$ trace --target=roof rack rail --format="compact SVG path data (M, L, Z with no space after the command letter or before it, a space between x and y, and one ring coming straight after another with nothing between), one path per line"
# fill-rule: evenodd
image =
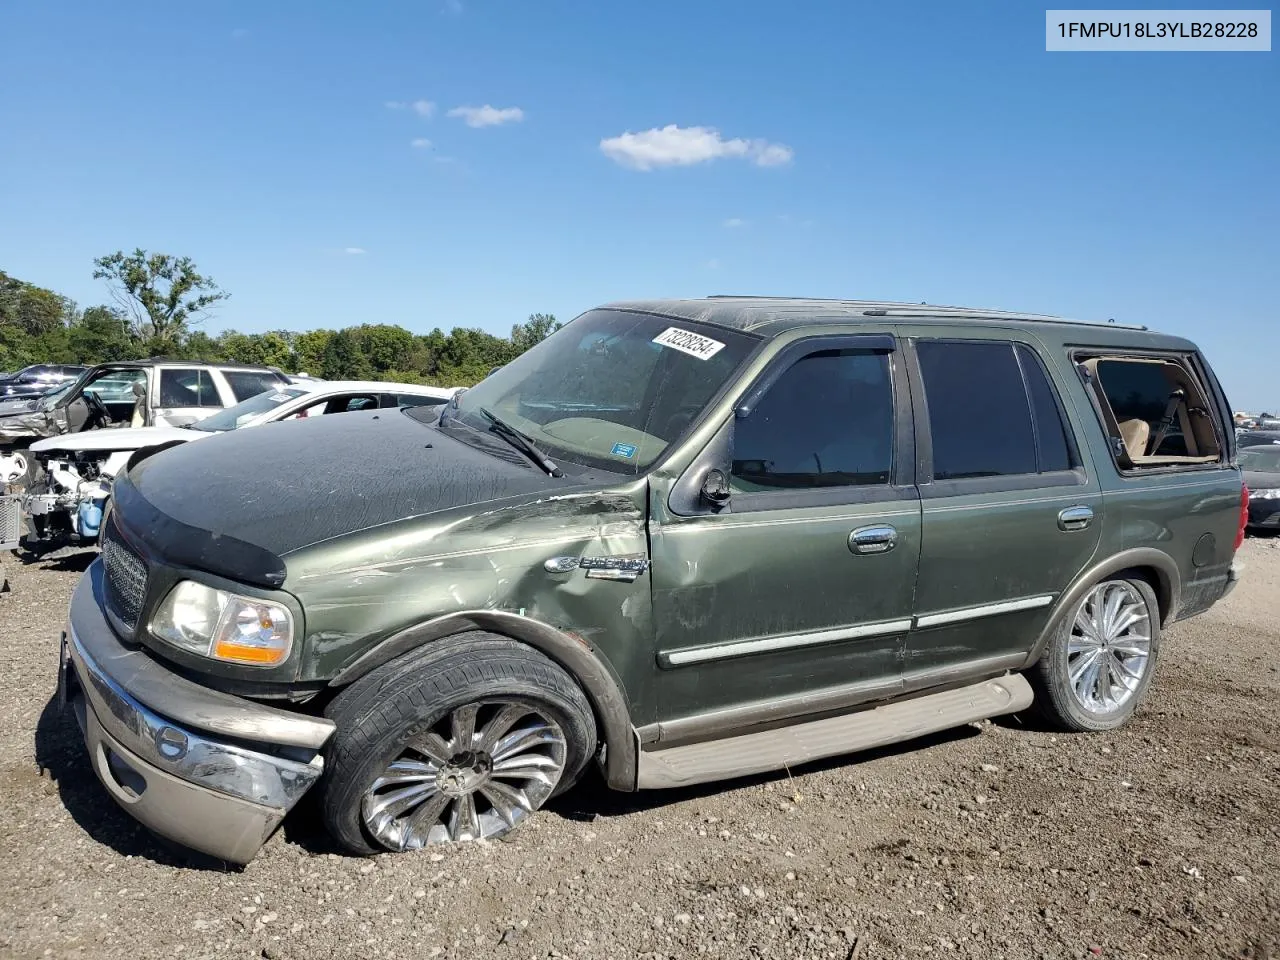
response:
M864 316L885 317L927 317L969 319L982 319L1015 322L1040 322L1139 330L1148 330L1146 325L1117 323L1113 318L1105 321L1069 319L1058 316L997 310L984 310L979 308L929 307L912 306L907 308L891 307L879 307L862 311Z

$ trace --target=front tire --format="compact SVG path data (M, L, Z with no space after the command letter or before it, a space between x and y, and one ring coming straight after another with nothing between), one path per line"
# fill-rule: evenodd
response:
M326 754L327 769L320 790L321 815L330 833L347 850L358 855L418 849L430 845L501 837L515 828L552 796L572 786L595 751L597 739L592 709L580 687L562 668L529 646L491 634L472 633L432 643L378 668L343 691L325 712L338 726Z
M1065 617L1029 677L1035 689L1038 711L1054 726L1070 732L1096 732L1116 729L1127 723L1147 693L1154 676L1161 638L1160 611L1154 591L1146 581L1135 577L1117 578L1098 582Z

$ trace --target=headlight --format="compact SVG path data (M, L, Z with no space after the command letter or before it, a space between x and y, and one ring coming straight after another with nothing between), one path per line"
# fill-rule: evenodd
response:
M291 614L281 605L214 589L192 581L181 581L166 597L152 621L151 630L158 637L193 653L230 662L269 666L286 660L291 648L293 628Z
M1258 490L1250 490L1250 500L1259 500L1280 499L1280 488L1266 488Z

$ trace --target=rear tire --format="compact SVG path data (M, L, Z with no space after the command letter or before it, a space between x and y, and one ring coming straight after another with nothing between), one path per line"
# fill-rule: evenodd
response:
M1141 578L1120 576L1096 583L1064 617L1037 664L1027 674L1036 691L1036 707L1044 718L1057 728L1072 732L1096 732L1116 729L1126 724L1147 694L1155 672L1161 637L1159 604L1151 586Z
M511 831L551 797L573 785L596 750L596 726L588 699L571 676L541 653L516 641L486 633L470 633L429 644L375 670L339 694L325 712L338 726L326 752L326 771L320 786L320 812L328 831L346 851L360 855L416 849L433 844L500 837Z

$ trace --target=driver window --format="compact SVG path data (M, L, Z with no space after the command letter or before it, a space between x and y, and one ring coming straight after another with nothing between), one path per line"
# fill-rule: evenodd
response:
M745 493L890 483L894 426L889 360L887 354L862 351L824 351L806 356L787 370L769 389L749 415L735 424L731 489Z

